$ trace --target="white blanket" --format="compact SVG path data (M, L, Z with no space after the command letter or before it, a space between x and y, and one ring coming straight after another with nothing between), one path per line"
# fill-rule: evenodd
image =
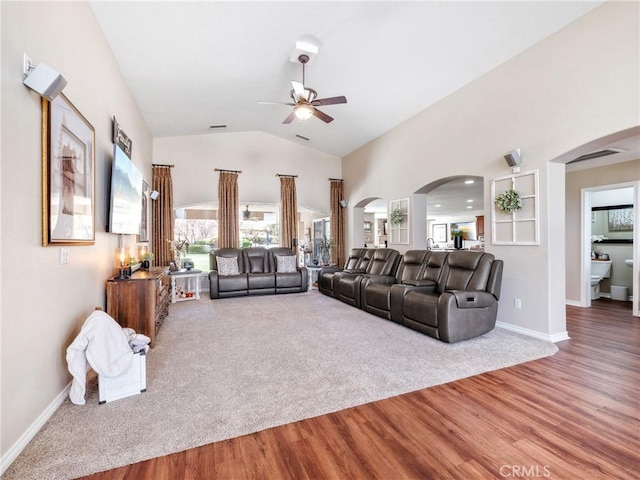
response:
M67 349L66 359L68 364L68 370L72 374L73 379L69 397L74 404L85 405L86 375L91 366L98 374L108 377L114 377L120 375L130 368L133 359L134 353L129 343L129 338L117 322L104 311L94 311L87 319L78 335Z

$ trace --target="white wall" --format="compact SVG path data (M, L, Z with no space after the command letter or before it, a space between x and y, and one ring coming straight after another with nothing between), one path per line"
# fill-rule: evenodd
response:
M75 2L1 2L2 40L1 179L1 307L1 442L2 468L14 457L43 419L48 408L56 406L70 378L66 370L65 351L94 307L105 307L105 281L112 273L118 236L105 233L109 194L109 181L112 152L112 116L116 116L123 129L133 139L133 161L150 180L151 138L88 4ZM27 53L35 63L44 62L61 72L69 82L64 93L95 129L96 151L95 188L96 241L94 246L68 246L69 264L58 264L59 248L41 246L41 98L22 84L23 53Z
M174 203L177 207L209 202L218 202L218 173L215 168L243 171L238 179L239 199L241 203L252 202L280 203L280 181L275 174L297 175L296 184L297 199L300 206L327 213L330 213L330 178L342 178L341 158L261 132L244 132L240 133L217 133L178 137L157 138L153 140L154 150L154 163L176 165L172 170L174 190Z
M608 2L562 30L346 157L343 166L346 192L350 205L368 197L404 198L433 181L455 175L476 175L485 177L485 205L491 205L490 180L511 173L502 158L504 153L521 147L523 155L522 172L538 169L540 173L540 226L541 244L537 246L496 246L491 244L490 214L486 216L485 249L505 261L498 321L552 338L562 338L566 329L564 315L564 166L548 163L564 153L593 140L637 126L640 118L638 21L639 7L638 3ZM522 299L522 309L514 310L514 298Z

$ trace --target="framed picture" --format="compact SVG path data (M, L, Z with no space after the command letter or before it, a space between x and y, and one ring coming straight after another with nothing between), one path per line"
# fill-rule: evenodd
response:
M608 215L608 228L610 232L618 232L633 231L633 226L634 216L633 207L612 209L609 206Z
M42 188L43 210L43 246L54 245L82 245L95 244L95 132L92 126L62 93L51 102L42 98Z
M432 224L432 236L433 240L436 244L443 243L447 242L447 224Z
M476 241L476 222L461 222L457 224L458 230L463 231L463 239L465 240Z
M364 221L364 230L371 230L372 226L371 222L369 221Z
M149 220L149 200L150 188L148 184L143 180L142 204L141 212L140 233L138 237L138 243L144 243L149 241L149 234L148 230Z

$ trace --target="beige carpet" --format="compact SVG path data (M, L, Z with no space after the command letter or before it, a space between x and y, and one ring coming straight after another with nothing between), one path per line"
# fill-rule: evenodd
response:
M69 479L319 415L551 355L558 351L555 345L498 328L483 337L449 345L341 303L314 291L308 293L212 300L204 297L200 300L173 304L157 338L157 346L147 354L147 392L98 406L97 382L88 384L87 405L78 406L66 401L5 473L4 479Z

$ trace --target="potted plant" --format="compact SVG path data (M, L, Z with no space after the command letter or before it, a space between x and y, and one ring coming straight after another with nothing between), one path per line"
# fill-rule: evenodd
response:
M328 239L325 237L318 242L318 248L321 254L324 265L329 265L330 261L331 254L331 250L333 246L333 239Z
M171 244L171 248L173 251L175 261L179 268L181 266L182 258L186 256L190 245L187 239L179 239L174 241L170 240L166 240Z
M454 248L459 249L461 249L463 244L463 240L465 235L465 232L459 229L457 225L456 226L455 224L451 226L451 232L450 232L452 240L454 241Z
M145 269L149 269L154 258L154 254L148 251L143 254L141 259L142 261L142 268Z

